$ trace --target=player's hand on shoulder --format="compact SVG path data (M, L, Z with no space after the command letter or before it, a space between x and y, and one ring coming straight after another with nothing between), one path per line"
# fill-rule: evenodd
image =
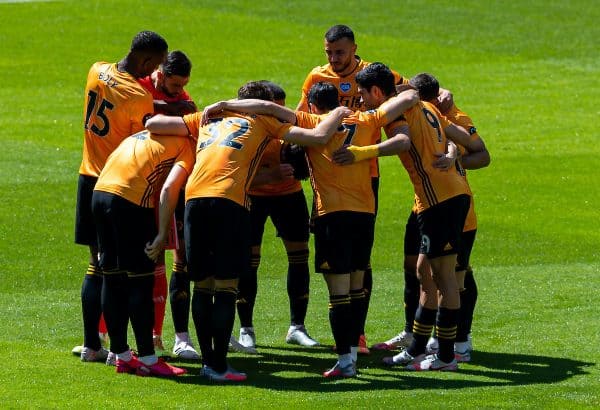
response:
M355 157L351 149L352 145L345 145L333 152L332 158L335 163L339 165L349 165L355 162Z
M209 105L205 107L202 113L201 126L207 125L210 119L210 118L215 116L223 111L224 106L225 102L224 101L220 101Z
M353 113L353 111L347 107L343 106L338 106L340 107L337 107L331 112L337 115L341 118L343 118L347 117Z

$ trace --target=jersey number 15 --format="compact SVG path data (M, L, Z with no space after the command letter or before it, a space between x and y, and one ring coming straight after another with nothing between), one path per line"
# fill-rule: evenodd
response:
M109 121L105 112L107 110L112 110L115 106L110 102L103 98L101 102L97 105L98 95L95 91L89 90L88 95L88 100L84 128L90 130L100 137L104 137L109 133L110 127ZM102 121L102 128L99 128L96 124L96 118Z

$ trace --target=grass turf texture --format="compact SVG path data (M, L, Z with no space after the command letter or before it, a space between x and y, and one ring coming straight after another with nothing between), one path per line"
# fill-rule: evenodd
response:
M0 78L0 139L3 148L0 157L0 278L0 346L2 407L317 407L552 407L597 407L600 403L598 294L600 249L597 129L600 67L596 61L600 11L593 1L461 2L404 1L401 6L382 1L311 2L283 3L257 1L155 2L0 2ZM171 49L183 49L195 64L188 89L200 107L222 98L231 98L244 81L269 78L287 90L289 107L297 103L304 75L315 65L326 63L321 43L325 29L341 22L354 28L361 57L371 61L383 61L407 77L425 70L436 75L443 86L454 92L456 103L473 117L492 155L490 168L469 173L479 216L479 230L472 259L480 296L475 318L473 363L463 365L458 373L413 374L382 368L380 353L359 360L360 378L331 383L319 375L336 360L328 348L304 349L284 344L288 318L283 247L270 227L266 230L255 323L261 356L230 355L232 366L249 373L249 382L234 386L211 386L197 376L198 364L178 362L192 373L175 381L114 375L114 369L100 364L82 364L68 352L81 341L79 291L88 251L72 243L77 170L81 159L83 86L89 65L98 60L116 61L124 55L134 34L141 29L154 29L167 39ZM411 187L397 159L385 157L382 162L381 200L373 259L375 286L367 328L370 342L383 341L399 331L402 325L402 236L412 197ZM327 295L322 279L314 274L307 325L312 335L326 345L332 344L327 315ZM168 311L165 326L165 343L172 347L172 326Z

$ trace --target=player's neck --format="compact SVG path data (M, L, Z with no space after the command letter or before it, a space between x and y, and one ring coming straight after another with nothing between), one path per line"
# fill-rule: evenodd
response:
M356 56L354 56L353 61L348 67L348 69L343 71L343 72L338 73L339 77L345 77L354 72L357 68L360 62L360 59Z
M125 72L131 75L135 78L139 78L138 74L137 74L134 66L130 60L126 57L117 63L117 70L120 72Z

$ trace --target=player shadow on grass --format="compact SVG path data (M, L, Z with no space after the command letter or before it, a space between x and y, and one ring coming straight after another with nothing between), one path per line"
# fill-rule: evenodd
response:
M460 369L461 373L472 375L489 377L507 382L502 384L524 385L537 384L551 384L561 382L574 376L588 374L584 367L593 367L595 363L588 363L565 358L561 358L520 354L516 354L485 352L473 352L473 365L466 364Z
M577 375L588 374L585 368L595 364L562 358L517 354L478 352L473 352L473 363L461 364L458 373L447 373L443 375L433 372L418 373L387 367L382 363L380 354L359 357L359 377L351 379L326 379L320 374L335 363L335 356L328 347L312 348L290 347L283 348L275 347L259 348L260 355L249 355L231 354L228 360L233 367L248 374L248 380L240 384L272 390L289 391L324 392L422 389L433 390L499 386L543 384L557 383ZM175 379L178 383L207 385L215 384L199 376L199 362L197 366L182 365L187 369L189 374Z

